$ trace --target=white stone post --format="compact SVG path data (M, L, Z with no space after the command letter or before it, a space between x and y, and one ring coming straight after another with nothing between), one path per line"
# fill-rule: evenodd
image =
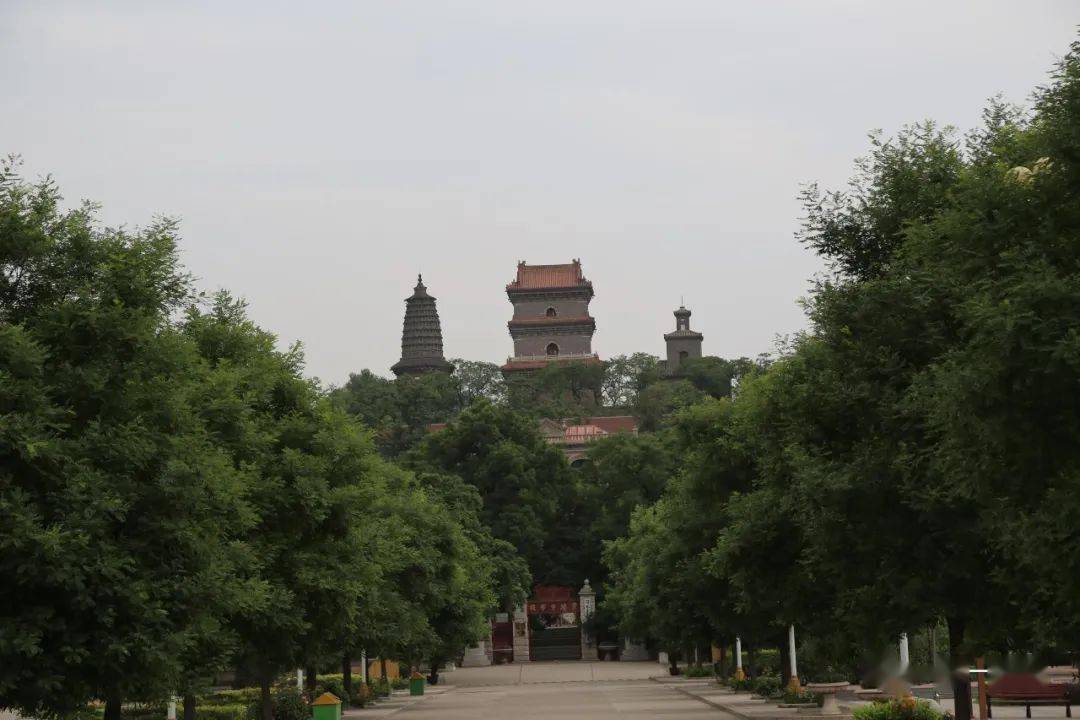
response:
M582 660L598 660L598 653L595 640L585 629L585 625L595 613L595 592L591 587L587 578L579 592L580 614L582 626L581 630Z
M304 672L302 668L298 668L296 672L296 678L297 688L302 694L304 690Z
M796 650L795 629L793 624L789 626L788 638L789 644L790 670L791 674L788 685L797 690L799 687L799 683L797 667Z
M902 674L907 671L910 663L908 635L905 633L901 633L899 643L900 674Z
M176 720L176 715L177 707L176 698L174 697L170 699L170 700L167 706L167 720Z
M527 606L517 606L513 613L513 663L523 663L531 661L530 650L531 639L530 641L528 622Z
M367 660L366 649L362 649L361 654L361 661L362 665L361 674L361 680L362 684L366 686L368 679L368 664Z
M746 678L742 663L742 656L741 637L736 635L735 646L736 662L735 679L740 681Z

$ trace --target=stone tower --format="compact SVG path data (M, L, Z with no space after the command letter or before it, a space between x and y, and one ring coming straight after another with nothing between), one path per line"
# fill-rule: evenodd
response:
M572 263L552 265L530 265L519 261L516 279L505 287L514 309L508 328L514 344L514 354L502 368L504 372L539 369L553 362L572 361L597 363L600 359L592 352L591 340L595 330L595 320L589 313L589 304L593 296L593 285L583 276L580 260L575 259Z
M390 368L398 377L409 374L419 374L435 371L452 372L452 365L444 359L440 322L436 306L436 298L429 295L419 274L418 281L412 296L406 299L406 310L403 325L401 359Z
M675 375L679 373L681 364L687 360L702 357L702 348L703 334L690 330L690 321L691 311L681 305L674 313L676 320L676 330L664 335L666 346L666 369L668 374Z

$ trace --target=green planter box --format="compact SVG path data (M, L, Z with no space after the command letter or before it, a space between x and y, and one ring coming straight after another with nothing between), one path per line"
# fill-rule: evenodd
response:
M341 720L342 715L341 710L341 700L336 696L328 692L322 695L312 703L313 720Z
M416 678L414 679L410 679L409 684L410 696L420 696L424 695L425 687L425 678Z

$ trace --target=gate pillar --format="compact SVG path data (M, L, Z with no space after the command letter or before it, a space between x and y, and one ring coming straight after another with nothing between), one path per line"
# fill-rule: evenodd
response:
M530 637L527 612L525 606L519 606L514 609L513 616L513 639L514 663L531 662Z
M583 660L598 660L598 655L595 636L586 629L595 612L595 592L591 587L587 578L579 592L581 632L582 651L581 656Z

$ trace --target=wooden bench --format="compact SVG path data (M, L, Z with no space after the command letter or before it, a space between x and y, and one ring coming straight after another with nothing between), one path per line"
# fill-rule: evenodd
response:
M1000 705L1009 704L1023 704L1026 709L1026 717L1031 719L1031 705L1064 705L1066 717L1071 718L1071 701L1066 693L1067 689L1065 685L1050 685L1040 682L1034 675L1019 673L1008 673L987 687L987 710L988 718L992 718L992 707L995 701Z

